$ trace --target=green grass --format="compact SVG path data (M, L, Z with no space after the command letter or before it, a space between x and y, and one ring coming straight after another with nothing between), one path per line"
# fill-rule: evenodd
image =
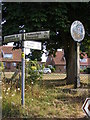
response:
M43 80L42 85L40 80L38 83L34 84L32 89L31 83L29 86L26 82L25 89L25 104L24 109L21 105L21 87L19 91L18 87L17 89L15 84L12 88L13 89L10 89L11 85L4 82L3 81L2 94L2 98L3 96L2 103L2 116L5 117L23 117L28 118L35 117L54 118L52 117L65 118L69 118L74 117L72 118L84 117L85 115L82 110L82 106L85 100L88 95L88 90L82 92L81 90L74 93L67 90L73 88L73 85L63 85L50 87L50 84L52 84L53 80L55 83L55 79L57 83L57 80L61 77L65 77L65 75L55 74L45 74ZM88 84L88 80L86 80L82 76L80 77L84 79L81 80L83 84L84 83ZM51 83L46 82L46 86L43 82L48 81L50 80L50 82ZM64 92L63 89L66 89ZM60 82L59 80L58 84ZM48 85L49 83L49 87Z

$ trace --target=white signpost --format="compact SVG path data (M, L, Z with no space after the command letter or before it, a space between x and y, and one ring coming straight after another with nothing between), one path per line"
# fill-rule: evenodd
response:
M42 45L41 42L31 41L24 41L24 47L27 48L39 50L41 50Z
M14 35L4 36L4 42L3 43L13 42L17 42L22 40L22 34L16 34Z
M36 40L45 39L49 39L49 32L51 31L42 31L38 32L35 32L25 33L25 40L28 40L26 41L31 40Z
M86 99L82 107L82 109L89 118L90 118L90 98L86 98Z
M38 31L40 32L36 32L24 33L24 39L25 41L36 40L49 39L49 35L50 31ZM4 36L4 40L3 43L16 42L23 40L22 39L22 34L16 34L12 35Z
M71 26L70 30L71 34L72 37L75 42L75 52L76 50L75 58L76 56L75 63L75 68L76 66L75 71L75 75L76 73L75 77L75 81L74 88L80 87L80 72L79 67L80 69L79 58L79 46L80 48L79 42L81 42L84 38L85 34L85 30L83 24L79 21L74 21Z
M18 34L6 36L4 38L4 42L3 43L15 42L22 41L22 84L21 99L21 104L24 105L25 101L24 99L25 95L25 60L24 47L28 48L41 50L41 43L40 42L30 41L33 40L38 40L49 39L50 34L49 36L50 31L42 31L36 32L24 33L24 32L23 30L21 34ZM24 45L25 42L25 47Z

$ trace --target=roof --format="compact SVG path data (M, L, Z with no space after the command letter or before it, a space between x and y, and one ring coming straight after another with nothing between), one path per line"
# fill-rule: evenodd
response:
M56 54L55 58L53 55L48 56L46 63L47 65L51 64L56 65L65 65L66 63L64 55L64 51L57 51Z
M56 54L55 58L54 56L53 58L55 65L65 65L66 63L66 61L64 55L64 51L57 51Z
M0 61L7 62L5 61L10 62L21 62L21 49L15 49L14 51L12 46L0 46ZM2 54L12 54L14 56L11 58L4 58L3 59Z
M66 65L66 61L64 55L64 51L57 51L56 54L55 58L53 55L48 56L46 63L46 65L51 65L49 64L56 65ZM88 65L86 66L90 65L90 57L89 59L87 55L84 51L83 59L80 59L80 65Z
M84 51L83 54L80 55L84 58L82 59L80 59L80 65L90 65L90 57L89 59L87 55Z

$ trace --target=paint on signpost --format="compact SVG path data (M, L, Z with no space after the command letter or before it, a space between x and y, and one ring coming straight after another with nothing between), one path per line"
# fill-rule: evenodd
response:
M23 51L21 56L22 56L23 59L25 56L24 52Z

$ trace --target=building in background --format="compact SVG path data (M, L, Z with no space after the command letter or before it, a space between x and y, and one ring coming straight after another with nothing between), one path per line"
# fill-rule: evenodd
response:
M65 73L66 71L66 61L64 55L64 50L58 49L56 53L56 54L55 58L53 55L49 55L46 61L46 66L51 65L54 67L55 67L56 71L56 72L60 72Z
M90 57L89 59L87 55L84 51L83 54L81 54L82 59L80 59L80 69L83 70L87 68L90 68Z
M0 49L0 62L3 62L4 68L5 66L5 71L14 71L19 63L21 63L21 49L18 49L14 50L12 46L1 46Z
M54 67L55 67L57 73L58 72L65 73L66 71L66 61L64 55L64 50L59 50L61 49L57 50L55 58L53 55L49 55L46 61L46 66L51 65ZM80 70L85 70L86 68L90 68L90 58L88 58L87 54L84 52L82 55L82 59L80 59Z
M15 50L14 51L13 46L1 46L0 49L0 62L3 62L3 64L5 68L6 71L14 71L19 63L21 63L21 49L17 49ZM62 49L58 49L56 53L56 54L55 58L53 55L49 55L46 60L46 56L43 57L43 60L38 64L45 64L46 67L49 65L53 66L54 68L55 66L56 72L61 73L59 72L64 73L66 72L66 61L64 55L64 50ZM82 59L80 59L80 69L83 70L87 68L90 68L90 58L88 58L87 54L85 52L81 55L82 57Z

